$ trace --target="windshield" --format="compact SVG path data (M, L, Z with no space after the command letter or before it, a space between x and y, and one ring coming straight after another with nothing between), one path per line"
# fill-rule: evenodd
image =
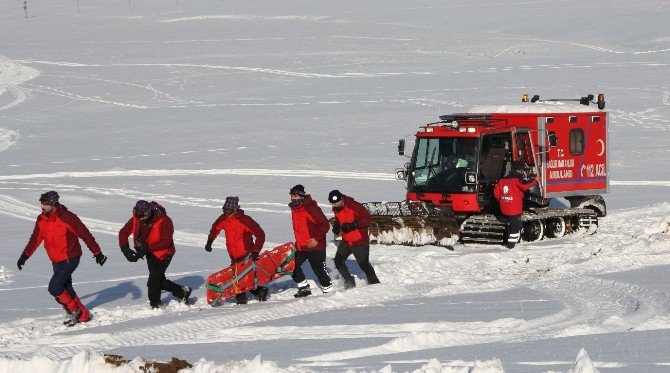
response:
M419 138L416 144L410 167L408 188L410 192L438 192L443 193L472 192L476 191L474 185L466 185L465 180L465 172L477 170L478 151L478 138Z

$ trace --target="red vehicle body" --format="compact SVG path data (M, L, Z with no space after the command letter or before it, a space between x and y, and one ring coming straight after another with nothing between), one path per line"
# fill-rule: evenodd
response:
M408 174L407 200L427 202L437 206L448 206L456 213L478 213L486 210L487 200L477 188L496 181L508 170L512 160L522 161L528 166L530 174L538 178L540 188L534 192L544 199L559 197L571 197L606 193L609 189L607 155L608 137L607 114L603 112L555 112L521 113L513 112L456 114L442 117L448 121L443 124L435 124L422 127L416 135L417 142ZM463 143L448 149L436 149L434 162L444 162L445 152L448 157L459 154L454 148L460 146L471 152L467 167L462 167L462 184L432 183L437 188L415 188L416 180L422 176L420 170L424 164L429 168L431 163L431 141L441 139L472 139L472 144ZM439 172L460 171L457 167L435 164L432 177L439 177ZM486 157L498 157L502 152L491 149L502 149L504 153L496 166L486 167L497 162ZM465 176L468 172L476 174L476 181L468 183ZM504 107L499 110L514 111L514 107ZM428 142L425 147L421 147L422 139Z
M527 239L540 239L546 230L552 235L560 235L580 227L597 226L597 216L606 216L605 202L600 195L608 192L608 116L604 109L604 96L598 95L598 109L587 106L593 99L593 95L576 100L585 105L567 104L553 100L540 101L536 95L533 103L492 107L479 107L467 112L440 116L440 121L421 126L417 132L411 159L402 170L397 171L398 178L406 180L406 201L395 206L388 203L370 203L366 204L379 228L377 233L411 225L425 231L438 223L432 216L449 215L460 226L457 230L451 229L451 234L458 233L468 226L478 231L475 236L487 225L494 225L492 216L497 215L499 206L493 197L493 189L498 180L510 170L512 161L521 161L526 165L526 177L538 179L538 183L526 194L524 211L532 212L535 216L525 216ZM563 213L548 209L551 198L565 197L570 203L570 208ZM470 217L488 215L489 219L478 219L476 225ZM399 144L399 153L404 156L404 139ZM393 221L387 218L396 215ZM417 203L424 211L417 209Z

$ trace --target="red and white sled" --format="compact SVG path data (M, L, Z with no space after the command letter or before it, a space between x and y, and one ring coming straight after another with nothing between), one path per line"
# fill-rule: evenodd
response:
M222 300L233 298L238 294L247 291L252 290L258 286L266 284L274 280L293 273L295 266L295 262L294 258L296 250L293 242L289 242L268 251L261 252L258 259L255 263L250 256L232 264L228 267L209 276L206 283L207 293L207 302L213 306L219 306Z

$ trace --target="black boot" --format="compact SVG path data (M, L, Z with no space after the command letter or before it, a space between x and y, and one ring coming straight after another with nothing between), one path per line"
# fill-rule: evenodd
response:
M298 288L298 292L295 294L294 295L295 298L305 297L311 295L311 290L309 285L306 285L308 286Z
M247 304L248 300L247 301L246 293L241 293L236 295L236 303L239 304Z
M188 286L182 286L183 296L181 302L187 305L190 303L188 303L189 297L193 289Z
M348 289L356 287L355 278L352 276L347 276L349 277L344 277L344 289Z
M261 286L259 287L258 288L256 294L255 294L261 302L265 301L268 299L269 293L269 289L266 287Z
M380 282L376 275L372 275L367 277L367 281L369 285L375 284L379 284Z

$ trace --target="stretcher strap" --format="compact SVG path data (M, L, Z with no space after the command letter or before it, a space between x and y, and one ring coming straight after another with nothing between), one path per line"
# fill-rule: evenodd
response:
M294 271L285 271L284 268L289 265L289 264L295 255L296 251L295 247L294 247L289 255L278 267L276 273L282 275L292 275Z
M243 272L238 275L236 273L236 268L235 266L233 279L229 282L223 285L219 286L211 284L206 284L206 288L220 294L212 303L212 306L218 306L224 294L225 290L234 285L236 292L237 286L237 278L243 277L251 271L254 271L254 286L256 289L258 281L257 270L258 268L271 278L271 275L266 270L252 262L250 266L246 268ZM294 247L289 255L277 269L276 274L287 275L292 275L293 271L285 271L284 269L291 261L295 255L296 251Z
M233 277L233 279L227 283L219 286L211 284L206 284L206 288L214 291L220 294L212 303L213 306L218 306L224 294L225 290L232 286L237 287L237 277L243 277L251 271L252 271L254 266L253 264L247 268L238 275Z

